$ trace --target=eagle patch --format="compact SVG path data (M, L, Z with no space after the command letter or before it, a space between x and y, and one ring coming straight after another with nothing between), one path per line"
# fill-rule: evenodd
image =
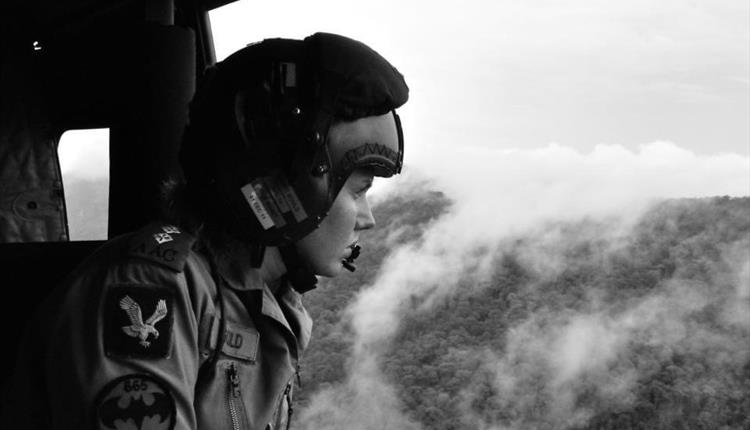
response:
M132 429L139 430L153 429L158 430L171 430L175 427L176 416L175 402L171 394L163 384L153 376L142 374L130 374L118 378L110 382L102 389L97 397L95 411L95 429L106 430Z
M154 286L122 286L109 289L104 317L105 321L104 340L105 353L109 356L114 356L134 358L169 358L172 341L173 307L174 296L171 289Z

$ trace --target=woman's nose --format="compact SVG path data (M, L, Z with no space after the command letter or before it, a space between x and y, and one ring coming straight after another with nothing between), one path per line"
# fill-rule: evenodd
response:
M373 228L375 225L375 220L373 215L368 201L366 197L362 199L362 203L359 205L357 217L357 221L355 227L356 230L365 230Z

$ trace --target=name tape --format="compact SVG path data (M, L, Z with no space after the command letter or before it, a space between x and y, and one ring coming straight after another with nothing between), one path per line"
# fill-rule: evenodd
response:
M232 357L255 362L257 358L257 354L259 343L259 333L253 328L247 328L228 323L227 322L224 340L222 347L222 352L227 355Z
M259 346L260 334L255 328L241 326L228 321L225 323L224 342L220 347L222 353L228 356L252 362L256 362ZM216 348L219 340L219 334L220 318L213 317L211 323L210 335L207 346L210 350Z

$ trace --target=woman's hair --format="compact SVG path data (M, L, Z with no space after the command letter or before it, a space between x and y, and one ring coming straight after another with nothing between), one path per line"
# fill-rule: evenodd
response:
M230 259L234 256L244 253L258 258L253 254L263 250L256 244L246 243L233 235L225 222L221 222L222 216L210 203L196 198L184 181L171 179L162 183L161 188L161 221L178 226L183 230L197 237L202 245L211 249L212 257L217 260Z
M201 229L204 223L203 211L196 200L190 196L187 190L187 185L184 181L175 179L170 179L162 182L160 189L160 218L167 223L179 226L192 234L197 234Z

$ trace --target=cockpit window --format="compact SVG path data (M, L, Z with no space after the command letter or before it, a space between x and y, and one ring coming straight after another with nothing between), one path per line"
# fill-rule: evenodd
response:
M60 139L58 147L58 154L62 174L66 205L70 241L93 240L106 240L108 227L109 171L109 129L87 129L85 130L70 130L64 133Z

